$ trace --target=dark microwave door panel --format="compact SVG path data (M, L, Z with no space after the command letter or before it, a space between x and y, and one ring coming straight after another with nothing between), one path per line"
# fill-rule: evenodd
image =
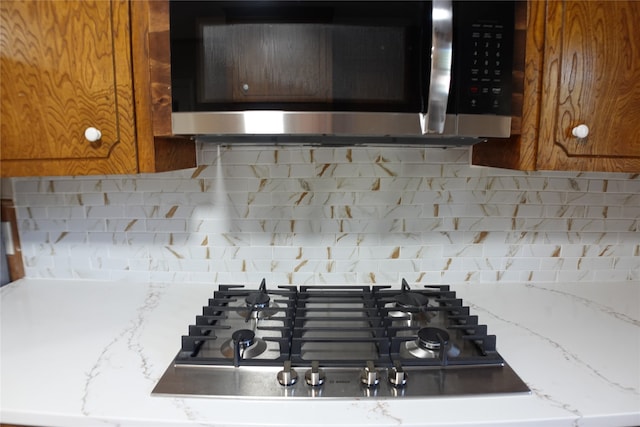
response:
M316 111L380 111L419 112L424 110L422 99L427 97L431 38L430 25L431 15L429 2L285 2L221 2L199 1L193 2L173 1L171 5L172 81L174 97L174 111L218 111L260 109L276 109Z

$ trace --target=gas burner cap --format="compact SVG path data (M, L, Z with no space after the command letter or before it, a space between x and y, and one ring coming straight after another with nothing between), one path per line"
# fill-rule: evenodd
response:
M255 333L251 330L247 329L241 329L233 332L232 337L224 341L220 350L224 357L230 359L234 359L235 346L238 345L241 359L251 359L257 357L266 351L267 347L267 343L262 339L255 337Z
M248 295L245 299L246 304L248 308L260 309L265 308L269 306L270 297L266 293L260 292L255 292Z
M270 303L270 297L267 292L265 279L263 279L258 290L250 293L245 297L245 306L239 308L238 313L245 321L271 318L273 316L278 312L278 304L274 303Z
M394 298L397 307L402 308L420 308L425 307L428 303L428 298L424 295L414 292L403 292L395 296Z
M263 279L257 292L252 292L245 298L245 302L248 308L255 309L261 309L265 308L269 306L270 297L267 293L266 286L266 281L267 280Z
M401 357L407 358L432 359L440 357L442 351L446 351L447 357L458 357L461 351L455 344L449 342L450 337L448 331L434 327L426 327L419 330L416 339L404 342L400 349L400 353ZM440 347L444 344L444 349Z
M418 332L418 336L417 343L419 347L430 350L439 350L442 344L446 346L449 342L449 336L448 332L442 329L433 327L427 327L421 328Z
M237 312L247 323L251 320L258 320L269 319L278 313L279 307L275 302L268 307L264 308L248 307L242 307L238 308Z
M416 292L412 292L407 282L403 278L402 283L401 293L396 295L394 298L397 307L402 308L422 308L427 306L428 302L428 297L422 294Z
M255 334L252 330L245 329L241 329L236 331L232 335L232 339L234 343L239 343L242 348L250 347L254 342Z

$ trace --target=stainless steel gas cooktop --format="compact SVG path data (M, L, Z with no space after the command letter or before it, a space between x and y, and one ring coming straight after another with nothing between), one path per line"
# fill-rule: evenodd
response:
M376 397L380 398L529 393L529 389L497 352L495 339L448 286L410 286L403 279L401 287L383 286L267 286L264 280L258 289L237 285L220 285L182 340L181 349L151 394L178 396L276 398L347 398Z

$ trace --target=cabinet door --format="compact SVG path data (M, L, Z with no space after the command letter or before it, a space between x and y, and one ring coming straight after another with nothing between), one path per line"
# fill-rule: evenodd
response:
M627 171L640 171L640 27L640 1L552 1L548 2L541 115L537 169L565 169ZM588 136L580 138L573 135L572 130L582 123L588 127Z
M132 84L129 6L128 1L77 1L3 0L0 4L1 26L0 41L1 57L1 148L2 172L4 176L62 174L66 175L137 172ZM90 143L85 137L85 128L95 127L103 134L99 140Z

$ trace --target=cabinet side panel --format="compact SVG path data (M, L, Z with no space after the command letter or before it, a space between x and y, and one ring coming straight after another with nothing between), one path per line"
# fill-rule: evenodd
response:
M139 171L144 172L151 172L155 171L152 119L152 105L150 87L149 45L148 41L149 31L149 9L147 1L132 1L130 7L132 24L131 29L133 76L133 84L136 114L136 124Z
M0 215L1 221L9 223L9 228L8 232L11 233L11 239L13 244L12 253L7 253L7 262L10 280L14 281L25 276L24 266L18 228L17 218L13 201L9 199L2 199L1 202Z
M131 5L132 27L132 45L134 72L134 90L136 102L136 123L138 136L139 172L157 172L196 167L195 144L190 139L183 137L172 137L171 118L171 86L169 32L169 3L165 0L156 1L133 1Z

